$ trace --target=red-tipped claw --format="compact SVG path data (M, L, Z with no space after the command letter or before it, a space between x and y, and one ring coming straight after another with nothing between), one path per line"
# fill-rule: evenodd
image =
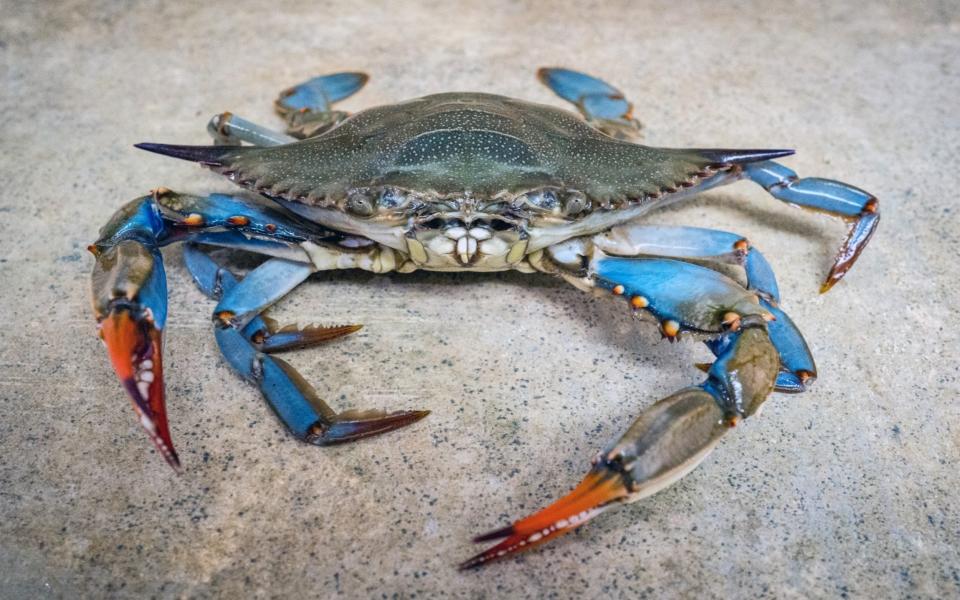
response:
M100 322L100 333L108 351L113 368L130 397L142 425L159 451L170 465L176 469L180 464L171 439L165 409L164 389L162 363L162 343L160 330L155 328L149 318L136 318L128 308L116 307Z
M495 560L527 550L575 529L601 513L614 504L627 498L629 492L622 474L602 464L591 470L578 486L566 496L546 508L507 527L476 537L473 541L478 543L504 538L501 542L460 564L460 570L475 568Z

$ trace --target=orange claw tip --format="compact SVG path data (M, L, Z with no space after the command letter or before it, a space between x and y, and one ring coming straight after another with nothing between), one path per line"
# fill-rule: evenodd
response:
M628 491L620 474L603 466L590 471L580 484L566 496L544 509L509 526L476 537L473 541L478 543L504 538L501 542L461 563L460 570L475 568L492 561L527 550L573 530L582 525L628 495Z
M822 285L821 285L818 293L823 294L829 291L835 284L840 278L834 279L829 278L824 281Z
M166 416L164 394L161 333L146 319L137 320L128 309L112 310L100 323L100 331L116 374L130 397L141 424L165 460L175 469L179 469L180 463L173 445Z

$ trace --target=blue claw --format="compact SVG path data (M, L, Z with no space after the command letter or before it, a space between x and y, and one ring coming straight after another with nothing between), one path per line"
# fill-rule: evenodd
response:
M332 104L351 96L362 88L368 80L368 74L357 72L345 72L316 77L283 91L277 101L277 106L286 112L293 112L305 110L315 112L330 112Z
M763 161L743 166L745 176L762 186L777 199L806 208L839 216L853 224L820 291L824 293L839 281L853 265L874 232L879 221L879 204L877 198L868 192L845 183L821 178L799 178L794 171L773 161Z
M162 356L162 333L167 314L167 295L165 274L158 246L164 231L164 225L151 196L135 199L120 209L101 231L101 237L89 248L96 257L92 278L93 306L100 332L117 375L128 394L143 427L167 462L176 469L180 464L173 445L166 416Z
M673 339L683 330L704 333L717 333L725 330L726 320L731 313L741 317L755 314L769 319L769 314L755 303L756 296L728 277L705 267L681 261L668 259L626 258L605 256L593 261L598 285L628 298L633 308L647 310L660 321L662 334Z

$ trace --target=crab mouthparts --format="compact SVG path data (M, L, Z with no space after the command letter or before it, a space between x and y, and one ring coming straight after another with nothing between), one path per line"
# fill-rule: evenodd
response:
M479 254L479 243L492 238L492 232L488 229L484 227L472 227L468 229L464 227L451 227L445 231L444 235L455 243L455 247L453 253L456 259L460 264L469 265L477 259Z

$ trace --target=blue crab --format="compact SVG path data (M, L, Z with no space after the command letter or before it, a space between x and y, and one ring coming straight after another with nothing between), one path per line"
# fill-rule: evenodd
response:
M861 189L833 180L800 177L776 161L793 150L669 149L639 145L640 126L623 94L605 82L573 70L540 69L539 79L581 113L484 93L444 93L346 115L331 106L359 90L368 78L359 72L320 76L281 93L275 107L288 124L284 134L224 112L207 126L215 145L189 146L143 143L138 148L203 164L250 191L246 194L197 196L158 189L125 205L113 216L90 248L96 258L92 279L93 308L112 363L144 428L168 463L179 466L166 418L162 369L162 332L166 319L166 285L160 247L186 241L185 262L201 290L217 301L213 316L215 338L227 362L260 391L293 436L320 445L348 442L406 426L426 416L428 411L334 411L277 353L350 334L359 327L278 327L263 311L319 270L362 269L378 273L416 271L516 271L554 275L586 291L621 299L629 310L656 323L665 339L702 338L715 356L703 383L680 390L646 408L620 438L599 452L583 481L569 494L543 510L474 540L499 542L462 564L466 569L527 549L577 528L608 508L653 494L694 469L738 421L756 413L771 392L801 392L816 378L815 364L801 334L779 306L780 295L773 272L761 253L741 235L708 229L641 225L637 219L650 211L714 187L747 179L786 203L834 215L849 223L849 233L821 289L825 292L845 275L866 245L879 222L878 199ZM232 248L270 257L240 280L202 250L207 245ZM731 263L743 269L740 280L722 272Z

